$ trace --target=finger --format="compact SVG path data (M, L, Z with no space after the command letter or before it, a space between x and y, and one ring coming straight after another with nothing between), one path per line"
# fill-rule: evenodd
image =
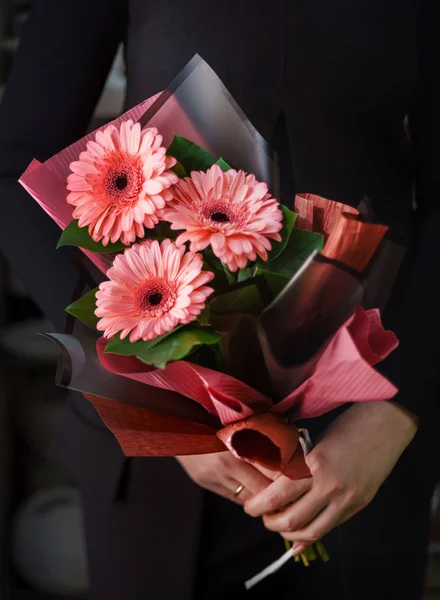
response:
M256 464L255 465L255 469L262 473L265 477L271 481L273 481L277 479L283 475L280 472L271 470L260 465Z
M294 557L298 556L300 554L308 547L306 544L299 542L295 542L292 548L292 553Z
M303 529L309 523L328 505L328 500L321 495L317 490L312 490L304 495L294 503L288 506L282 511L268 514L264 516L264 524L268 530L278 532L295 531Z
M245 510L248 514L254 517L259 517L277 510L283 509L287 505L295 501L311 489L312 483L312 478L304 479L295 481L291 480L284 476L281 476L265 489L246 503Z
M363 509L359 506L355 506L351 505L353 506L348 506L342 513L337 523L337 527L338 526L344 523L350 519Z
M241 494L237 495L234 493L238 486L233 483L231 487L228 483L227 487L223 485L217 484L213 484L208 487L204 488L209 491L216 494L239 505L243 505L244 501L241 497L240 499Z
M231 476L241 484L252 497L266 489L271 484L271 480L269 479L253 466L243 461L237 461L234 465L234 469Z
M309 546L322 538L337 525L343 511L341 507L332 503L320 513L304 528L291 532L282 532L282 536L286 539L295 542L299 542Z
M253 495L250 490L247 489L243 484L232 478L228 478L226 482L225 481L225 486L230 494L232 494L234 498L234 502L239 504L244 505L245 502L253 497Z

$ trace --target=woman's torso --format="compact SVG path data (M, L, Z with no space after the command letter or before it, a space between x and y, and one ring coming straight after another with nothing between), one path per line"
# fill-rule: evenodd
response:
M310 0L306 2L291 0L225 1L216 5L200 0L189 0L185 3L136 0L130 0L126 50L128 82L127 106L131 106L165 87L193 55L199 53L213 68L261 134L269 139L280 111L285 112L290 138L296 191L315 193L356 205L365 194L369 197L378 218L394 224L404 224L410 213L413 172L410 149L403 126L404 118L410 111L415 90L417 73L417 22L419 6L418 0L364 0L354 3L349 0Z
M417 73L417 20L418 2L414 0L360 0L354 3L349 0L307 0L281 0L225 1L215 4L200 0L189 0L185 3L137 0L130 0L126 50L128 85L126 105L130 107L163 89L196 53L200 54L217 73L251 121L264 137L270 139L280 112L284 112L289 132L296 192L312 192L356 205L365 194L369 197L379 219L403 225L411 212L412 160L403 124L405 115L410 111ZM240 552L250 544L255 545L267 535L262 528L248 530L247 535L233 535L241 523L236 508L224 506L218 529L211 523L212 544L229 537L231 544L226 555L213 556L214 561L228 560L227 553ZM210 520L221 507L221 501L212 501Z

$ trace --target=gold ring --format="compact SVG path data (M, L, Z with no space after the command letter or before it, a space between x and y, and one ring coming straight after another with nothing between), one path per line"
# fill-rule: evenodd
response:
M244 489L244 485L240 484L237 488L234 493L235 496L239 496Z

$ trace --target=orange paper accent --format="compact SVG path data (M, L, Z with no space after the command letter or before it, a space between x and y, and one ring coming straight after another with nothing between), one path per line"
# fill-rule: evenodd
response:
M312 477L310 470L305 460L305 456L304 451L301 444L298 445L292 457L284 471L284 475L293 480L297 480L305 478Z
M312 194L298 194L295 198L295 205L294 210L299 214L296 223L297 228L324 234L326 240L337 225L342 214L350 214L357 217L359 213L357 209L351 206L329 200L320 196Z
M309 231L313 231L313 218L314 206L313 202L307 196L309 195L297 195L295 198L294 210L298 215L295 225L298 229Z
M219 431L217 435L234 455L239 459L268 468L268 469L286 474L293 479L299 479L312 476L305 462L303 449L299 441L299 434L296 427L283 421L280 417L270 413L266 413L248 418L231 424ZM289 464L294 457L294 464Z
M351 206L336 202L311 194L300 194L295 197L295 209L299 216L296 223L296 227L323 234L325 243L322 255L328 258L342 263L359 272L363 271L370 261L387 231L388 227L360 221L358 210Z
M359 272L361 272L367 266L378 247L388 229L386 226L367 223L358 220L352 215L341 215L338 220L335 227L330 234L328 238L322 253L326 257L340 262Z

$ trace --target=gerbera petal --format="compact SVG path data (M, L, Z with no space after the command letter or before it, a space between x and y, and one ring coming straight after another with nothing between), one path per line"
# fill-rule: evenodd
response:
M128 232L131 228L133 224L133 212L130 210L125 210L122 214L121 219L122 225L122 229L124 232Z
M114 226L111 231L110 239L112 243L116 243L119 239L121 235L122 231L122 227L121 220L117 219Z
M72 172L78 175L83 176L90 174L95 175L98 171L94 164L83 160L81 161L75 161L70 164L70 168Z
M222 232L217 232L219 233L214 233L210 238L210 242L215 253L216 252L220 252L222 251L224 247L226 242L225 237Z
M245 254L241 254L235 256L237 264L240 269L244 269L246 267L248 260L246 255Z
M179 296L176 301L174 306L178 309L185 308L187 308L191 303L191 301L190 296ZM203 300L205 299L204 297Z
M71 191L86 191L90 190L90 185L86 180L85 178L84 178L80 180L76 180L70 179L67 184L67 189Z
M158 241L154 240L151 245L150 250L155 267L155 271L158 277L163 277L163 271L162 256L160 246Z
M144 237L145 233L145 230L143 222L141 223L136 222L134 223L136 236L137 238L141 238Z
M205 295L204 294L197 291L191 293L190 298L188 298L188 305L192 303L190 302L197 303L201 303L205 301L206 299Z
M112 134L115 129L114 125L111 125L101 131L98 131L95 137L95 141L104 148L111 151L116 150L115 146L113 141Z
M145 264L139 256L135 253L128 253L124 256L126 256L127 263L132 271L132 283L136 284L144 279L148 274L145 268Z
M156 195L160 193L163 189L164 187L161 182L155 179L151 179L144 182L143 189L146 194L152 195Z
M173 197L164 210L163 217L171 223L171 230L185 230L177 239L178 244L190 242L191 252L200 252L210 243L214 253L234 271L247 264L248 259L255 260L257 254L267 258L267 252L271 247L270 239L279 239L283 216L277 201L268 194L266 184L256 180L254 176L241 171L229 170L224 174L216 164L205 173L193 172L190 177L179 181L171 190Z
M232 236L227 238L227 244L231 252L235 254L235 255L239 255L243 253L244 252L243 241L241 237L236 236Z
M153 128L148 128L143 131L141 137L141 142L139 150L140 154L145 154L150 153L152 145L154 139L157 134L157 129Z
M94 240L106 244L120 240L125 244L133 242L143 226L151 228L157 224L161 211L171 198L169 187L177 182L177 177L170 169L175 160L166 157L166 150L162 146L162 138L155 128L141 130L140 124L127 119L118 129L112 124L97 132L94 139L89 141L85 151L81 152L78 160L71 162L71 172L67 179L67 202L73 206L75 216L80 222L80 226L88 226Z
M167 194L166 190L164 190L162 194L158 195L152 195L151 194L150 199L154 204L156 209L162 209L165 205L165 201Z
M175 242L167 239L160 244L155 240L147 240L141 244L135 244L116 257L112 266L107 273L109 279L101 284L96 295L96 314L99 318L98 327L108 338L119 332L121 338L129 337L132 342L142 339L151 339L173 329L179 323L189 323L204 309L206 298L213 291L202 284L213 278L213 274L202 270L203 266L202 256L194 254L176 246Z
M132 154L136 154L139 150L141 134L141 127L139 123L135 123L131 129L131 134L128 140L128 144L127 150Z
M165 161L165 167L166 169L170 169L174 167L177 163L177 161L174 157L168 156L166 156Z
M191 283L195 289L196 288L200 287L209 282L213 280L215 276L213 272L207 271L202 271L201 273L194 278L191 282ZM208 289L212 291L211 288L206 288L208 291Z

